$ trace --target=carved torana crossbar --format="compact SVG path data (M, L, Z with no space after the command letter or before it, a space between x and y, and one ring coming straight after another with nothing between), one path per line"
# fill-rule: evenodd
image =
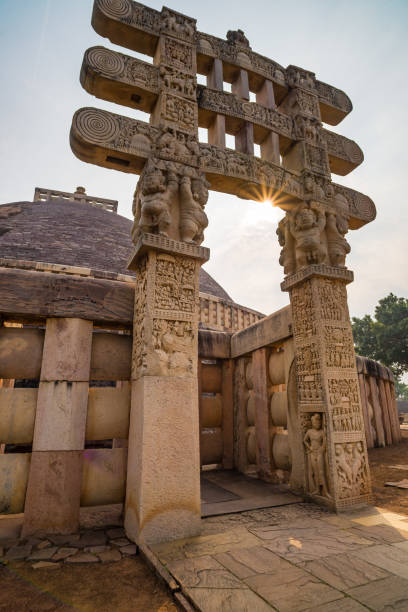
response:
M170 160L190 164L192 177L205 175L211 189L255 200L274 199L276 204L287 208L300 201L318 200L329 209L338 193L347 199L350 213L350 228L355 229L376 218L374 204L367 196L331 182L330 172L346 175L363 161L362 151L355 142L322 127L322 122L336 126L352 109L351 101L343 92L316 79L314 73L291 65L286 69L275 62L252 51L245 37L232 31L226 41L197 31L195 20L168 9L159 12L130 0L95 0L92 22L95 30L116 44L152 57L153 64L99 46L86 50L81 71L81 83L88 92L103 99L150 113L150 124L94 108L81 109L75 115L71 131L71 147L80 159L106 167L137 174L141 173L148 157L157 159L162 170L168 168ZM198 142L198 126L208 130L208 143ZM235 149L225 148L225 134L235 135ZM197 85L197 73L207 76L207 86ZM261 157L254 156L254 144L260 144ZM224 82L231 83L232 94L224 91ZM250 92L256 93L256 102L250 101Z

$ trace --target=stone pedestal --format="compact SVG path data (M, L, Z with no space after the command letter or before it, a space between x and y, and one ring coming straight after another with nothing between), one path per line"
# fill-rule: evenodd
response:
M197 535L200 528L200 478L198 398L197 383L199 270L202 262L209 258L208 249L192 244L173 240L159 235L141 233L129 267L136 272L136 283L132 371L132 390L125 518L125 527L128 536L139 544L147 544Z
M353 280L353 273L345 268L316 264L303 268L298 272L288 276L282 284L282 290L289 291L292 310L295 349L299 423L302 435L306 469L304 486L306 494L316 501L337 510L341 510L370 501L371 488L359 384L350 322L347 304L346 284Z

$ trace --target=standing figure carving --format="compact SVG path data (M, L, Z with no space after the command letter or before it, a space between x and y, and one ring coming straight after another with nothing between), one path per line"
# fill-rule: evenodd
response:
M322 427L322 418L320 413L314 413L311 418L311 423L312 427L308 429L304 437L304 444L306 448L309 480L310 492L313 495L320 495L329 498L331 497L328 488L326 477L326 438L325 433Z
M325 214L319 205L313 202L310 206L304 205L300 209L289 216L289 224L290 232L295 241L295 254L297 271L309 265L322 263L327 260L327 248L325 243L322 239L322 233L326 224L326 218Z
M203 233L208 224L208 219L204 209L208 199L208 191L209 183L203 178L192 178L185 176L181 179L180 190L180 237L182 241L201 244L204 238Z
M295 272L296 268L296 263L294 253L294 239L290 231L288 217L284 217L279 223L276 231L279 243L282 248L280 255L279 262L283 267L285 274L291 274Z
M168 229L171 222L170 205L171 201L178 191L178 180L176 174L170 171L167 173L167 181L164 172L157 168L151 167L146 172L141 180L141 188L137 190L134 205L135 222L132 234L133 240L138 231L153 233L157 233L164 236L168 236Z
M345 197L340 194L336 194L335 200L336 212L328 212L327 219L326 231L329 257L331 265L336 266L345 267L345 263L346 255L351 251L350 246L344 236L348 231L349 219L349 205Z

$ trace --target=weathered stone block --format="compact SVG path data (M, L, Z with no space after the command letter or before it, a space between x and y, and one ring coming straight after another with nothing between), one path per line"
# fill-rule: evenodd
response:
M41 382L39 387L33 445L34 451L82 450L84 446L88 396L88 382L74 382L58 381L56 382Z
M200 396L200 412L201 426L207 428L222 427L222 410L223 412L222 398L221 394L217 394L214 396Z
M44 339L44 330L20 328L7 328L5 327L0 329L0 378L11 379L16 378L35 379L39 378L43 351Z
M93 334L92 339L91 364L90 367L90 380L129 380L131 371L132 338L131 336L100 332Z
M129 439L133 441L129 448L125 518L125 527L128 537L139 543L143 542L150 543L175 539L196 535L200 527L200 478L199 469L197 383L193 378L157 377L146 376L132 383L132 405L130 422Z
M70 534L76 532L79 526L80 491L81 483L82 461L82 451L45 451L45 452L32 452L31 464L24 513L23 536L29 535L42 530L52 533Z
M53 318L47 320L41 375L41 381L48 381L64 380L71 381L89 381L93 322L81 319Z
M219 427L201 431L200 438L200 449L201 465L219 464L222 462L223 454L223 440L222 429Z
M271 315L248 327L232 335L231 340L231 357L235 358L267 345L275 343L285 339L292 335L292 315L290 306L286 306Z
M0 415L0 443L11 444L32 444L34 428L38 389L4 388L0 390L0 404L1 408Z
M123 503L125 495L127 452L127 448L118 448L114 449L86 449L83 454L83 467L81 491L81 506L90 506L110 504Z
M203 393L220 393L222 389L222 371L220 365L213 365L203 364L201 370L201 385Z
M30 453L8 453L6 454L0 454L0 514L15 514L23 512L31 457Z
M122 388L90 388L88 398L88 408L86 424L86 440L99 440L115 438L123 439L128 437L130 408L130 384L125 382Z

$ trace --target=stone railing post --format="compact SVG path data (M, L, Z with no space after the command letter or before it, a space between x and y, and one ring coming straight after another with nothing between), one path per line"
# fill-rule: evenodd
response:
M217 113L213 122L208 129L208 143L216 145L224 148L226 143L225 130L225 116ZM221 60L216 57L213 62L212 68L207 78L207 86L212 89L223 91L223 64Z
M266 137L261 144L261 157L278 165L280 164L280 156L279 135L271 131ZM263 85L256 94L256 101L267 108L274 109L276 108L273 86L272 81L265 79Z
M79 529L79 518L82 466L82 454L84 449L93 325L91 321L72 318L47 319L35 423L31 462L25 505L23 535L28 535L40 530L58 533L73 533Z

